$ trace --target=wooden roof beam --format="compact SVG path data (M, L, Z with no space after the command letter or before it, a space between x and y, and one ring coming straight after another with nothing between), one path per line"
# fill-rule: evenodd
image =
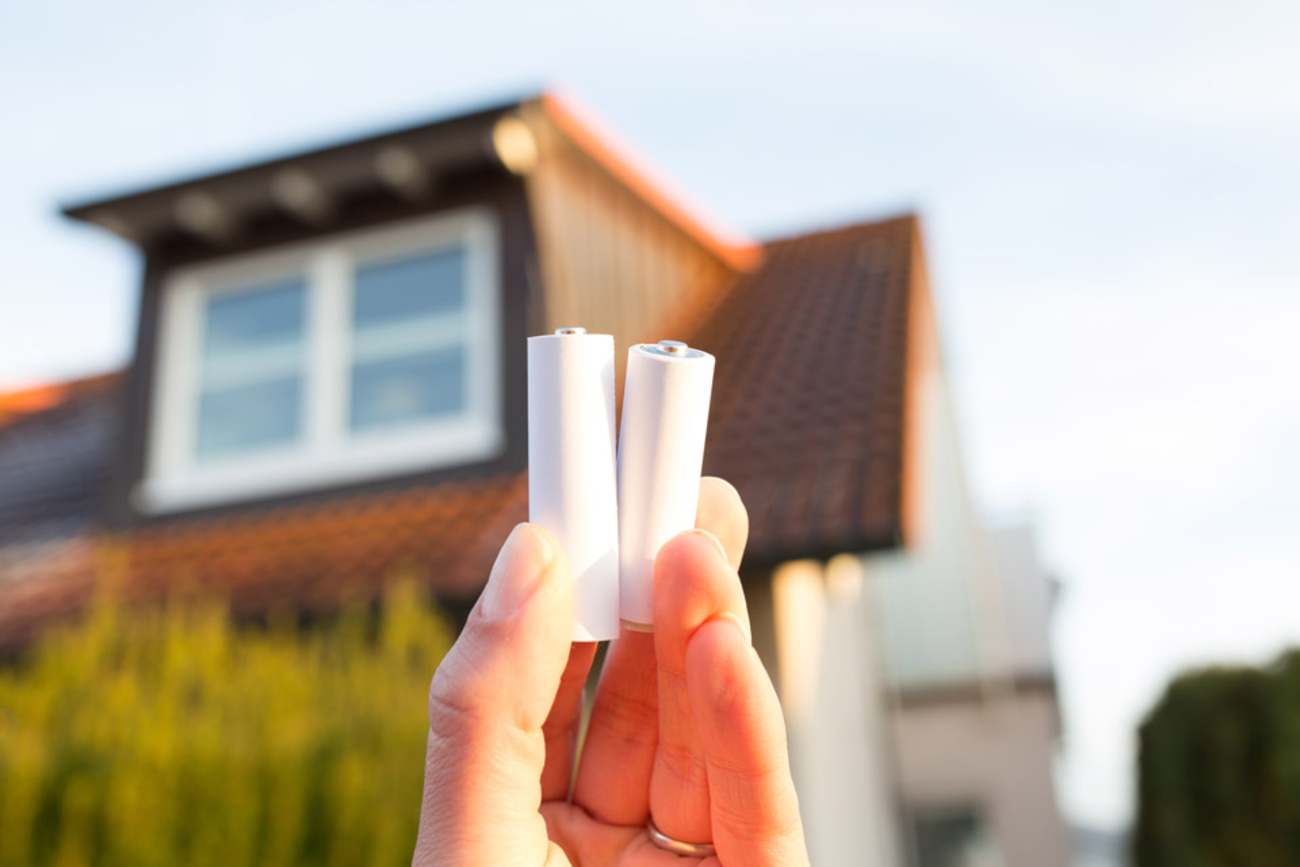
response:
M176 223L184 230L211 244L222 245L229 243L238 235L238 224L232 211L212 194L200 189L182 194L177 198L173 207L173 213Z
M383 185L400 197L412 201L421 201L431 196L435 183L434 175L427 166L411 148L400 145L389 145L379 150L373 161L373 171Z
M301 222L311 225L320 225L333 217L337 210L336 203L317 178L303 168L287 168L278 172L272 177L270 191L275 204Z

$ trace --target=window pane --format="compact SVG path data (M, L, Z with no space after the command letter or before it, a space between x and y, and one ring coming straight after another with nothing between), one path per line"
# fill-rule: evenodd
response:
M465 250L456 248L363 265L356 270L354 294L350 423L353 430L367 430L427 420L464 411L466 404L465 386L466 360L464 311L465 299Z
M200 457L219 456L265 446L292 442L299 436L301 383L300 376L240 387L205 392L201 398L197 450Z
M915 849L915 867L972 867L972 865L996 867L1003 862L977 811L967 806L950 810L913 813L909 816Z
M306 287L301 277L241 289L236 293L221 293L209 299L206 305L196 450L199 459L223 456L296 441L300 434L305 342Z
M302 341L305 300L304 286L302 279L293 279L213 298L207 305L205 344L205 357L210 358L232 354L245 350Z
M351 425L354 430L365 430L413 421L435 418L442 415L463 411L465 407L465 354L463 346L412 354L407 356L357 364L353 369L351 397Z
M448 250L362 266L356 271L354 325L359 330L372 326L391 324L415 318L458 312L464 307L465 252L462 248Z

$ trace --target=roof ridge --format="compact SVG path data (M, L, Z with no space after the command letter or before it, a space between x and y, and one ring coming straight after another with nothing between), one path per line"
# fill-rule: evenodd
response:
M918 212L909 210L886 217L856 220L852 222L814 228L801 232L797 232L764 239L762 243L764 247L769 247L839 235L866 229L882 229L892 224L911 224L919 227L920 217Z

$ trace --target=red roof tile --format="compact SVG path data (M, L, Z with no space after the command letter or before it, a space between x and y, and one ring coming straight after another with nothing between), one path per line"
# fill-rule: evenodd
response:
M237 616L256 616L286 605L303 612L327 612L348 600L372 598L394 570L412 567L432 591L447 599L468 599L477 594L498 546L514 524L527 518L526 477L507 476L385 493L345 497L145 528L116 536L100 536L93 550L54 574L0 585L0 648L22 644L29 636L33 624L76 612L89 600L97 577L105 581L121 599L134 603L160 599L176 588L201 588L225 598Z
M768 562L896 545L901 526L907 337L915 218L903 218L796 237L768 244L763 268L741 280L692 336L691 344L716 354L717 362L705 471L735 483L748 509L751 523L750 562Z

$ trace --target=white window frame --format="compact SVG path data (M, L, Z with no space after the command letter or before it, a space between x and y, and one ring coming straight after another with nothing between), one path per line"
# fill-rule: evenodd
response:
M134 495L142 510L157 513L250 500L489 459L501 453L505 443L501 411L501 382L499 236L496 221L487 209L475 208L305 242L263 253L246 254L176 270L163 281L145 476ZM353 294L355 266L370 260L413 254L461 245L466 251L467 392L465 412L390 429L353 432L349 423ZM197 459L196 442L205 312L209 298L250 285L300 275L306 286L305 346L300 436L296 442L243 454Z

